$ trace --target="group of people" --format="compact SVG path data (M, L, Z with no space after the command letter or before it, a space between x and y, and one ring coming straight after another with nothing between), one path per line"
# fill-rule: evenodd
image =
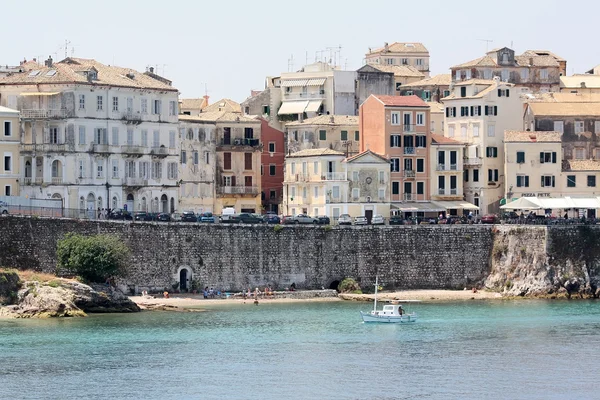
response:
M203 298L205 299L209 299L209 298L213 299L216 297L221 297L222 291L218 289L210 288L210 290L208 286L206 286L203 291Z
M98 207L96 214L96 218L99 219L108 219L109 216L111 212L111 209L107 208L102 208Z

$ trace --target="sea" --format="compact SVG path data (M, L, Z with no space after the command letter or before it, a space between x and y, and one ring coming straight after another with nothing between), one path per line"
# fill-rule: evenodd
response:
M472 301L412 304L420 319L414 324L364 324L358 311L368 311L373 304L356 302L225 304L209 305L207 312L145 312L133 314L93 315L87 318L32 320L0 320L0 399L155 399L168 400L197 399L400 399L600 399L600 301L497 300L489 301Z

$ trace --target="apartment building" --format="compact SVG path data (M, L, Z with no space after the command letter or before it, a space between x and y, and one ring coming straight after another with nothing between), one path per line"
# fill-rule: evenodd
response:
M199 115L202 110L206 108L209 104L209 96L205 96L202 98L180 99L179 104L179 113L183 115L188 115L195 116Z
M92 209L103 208L172 212L178 204L178 175L179 153L177 136L178 122L178 92L168 80L154 73L152 68L143 73L127 68L108 66L91 59L67 58L55 64L50 57L43 66L31 62L23 64L23 72L11 74L0 80L0 105L18 109L22 114L19 128L21 132L20 183L21 194L34 198L49 198L62 199L65 207L84 211Z
M466 143L462 157L465 170L463 179L465 200L479 207L481 214L494 213L499 211L500 200L504 197L504 151L503 140L505 130L517 130L522 128L523 105L521 100L515 92L513 84L501 82L499 78L492 80L479 80L475 79L456 83L452 93L442 100L445 106L445 121L444 136Z
M375 49L370 49L365 56L366 64L393 65L406 65L414 67L428 77L430 72L429 67L429 52L425 46L421 43L405 43L395 42L390 45L386 42L383 47Z
M431 134L431 147L430 168L432 176L430 190L432 199L438 204L444 206L445 211L453 215L458 215L461 210L476 210L477 207L466 205L463 201L463 152L465 144L459 141L448 138L438 134Z
M20 128L19 111L5 107L0 106L0 153L2 156L3 164L0 173L0 185L2 196L14 196L19 195L20 163Z
M282 201L283 195L284 165L285 161L285 139L282 131L270 127L266 119L260 118L261 124L261 137L263 145L261 157L261 192L262 206L263 210L280 214L280 205Z
M452 79L450 74L440 74L432 77L407 83L403 85L399 88L399 95L415 95L427 102L440 102L442 98L447 97L450 93L450 86Z
M349 155L353 155L359 153L360 136L358 124L358 117L350 115L323 115L300 121L291 122L286 124L287 148L287 153L294 153L304 149L319 148L329 148Z

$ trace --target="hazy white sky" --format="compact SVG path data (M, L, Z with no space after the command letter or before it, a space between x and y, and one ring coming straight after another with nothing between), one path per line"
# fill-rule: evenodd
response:
M493 39L490 48L512 45L518 53L528 49L547 49L567 59L568 74L581 73L600 63L600 47L596 43L600 2L589 0L556 1L519 0L462 2L443 0L415 1L396 0L292 1L257 0L251 1L176 1L139 0L51 1L31 0L27 2L5 1L0 5L1 25L0 64L15 65L24 58L64 58L64 40L69 39L68 55L74 47L74 56L141 70L150 65L158 66L158 72L171 80L184 97L203 96L206 83L211 102L226 97L241 102L249 95L251 89L263 89L265 76L275 76L288 70L288 58L294 56L294 70L304 65L307 51L309 62L314 61L315 52L342 45L341 58L350 70L359 69L368 47L381 47L384 42L413 41L423 42L430 52L432 73L447 73L450 66L483 56L487 44L477 39Z

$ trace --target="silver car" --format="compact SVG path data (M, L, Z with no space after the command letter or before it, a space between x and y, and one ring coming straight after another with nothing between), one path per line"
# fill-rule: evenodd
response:
M289 223L300 224L318 224L319 220L306 214L298 214L292 217L291 216Z
M350 215L348 214L341 214L338 218L338 224L341 225L352 225L352 219Z
M9 213L8 210L8 204L2 201L0 201L0 214L4 214L5 215Z
M364 216L358 216L354 218L354 225L367 225L368 223L368 221L366 217Z
M371 222L372 225L384 225L385 223L384 218L382 215L378 214L372 217Z

